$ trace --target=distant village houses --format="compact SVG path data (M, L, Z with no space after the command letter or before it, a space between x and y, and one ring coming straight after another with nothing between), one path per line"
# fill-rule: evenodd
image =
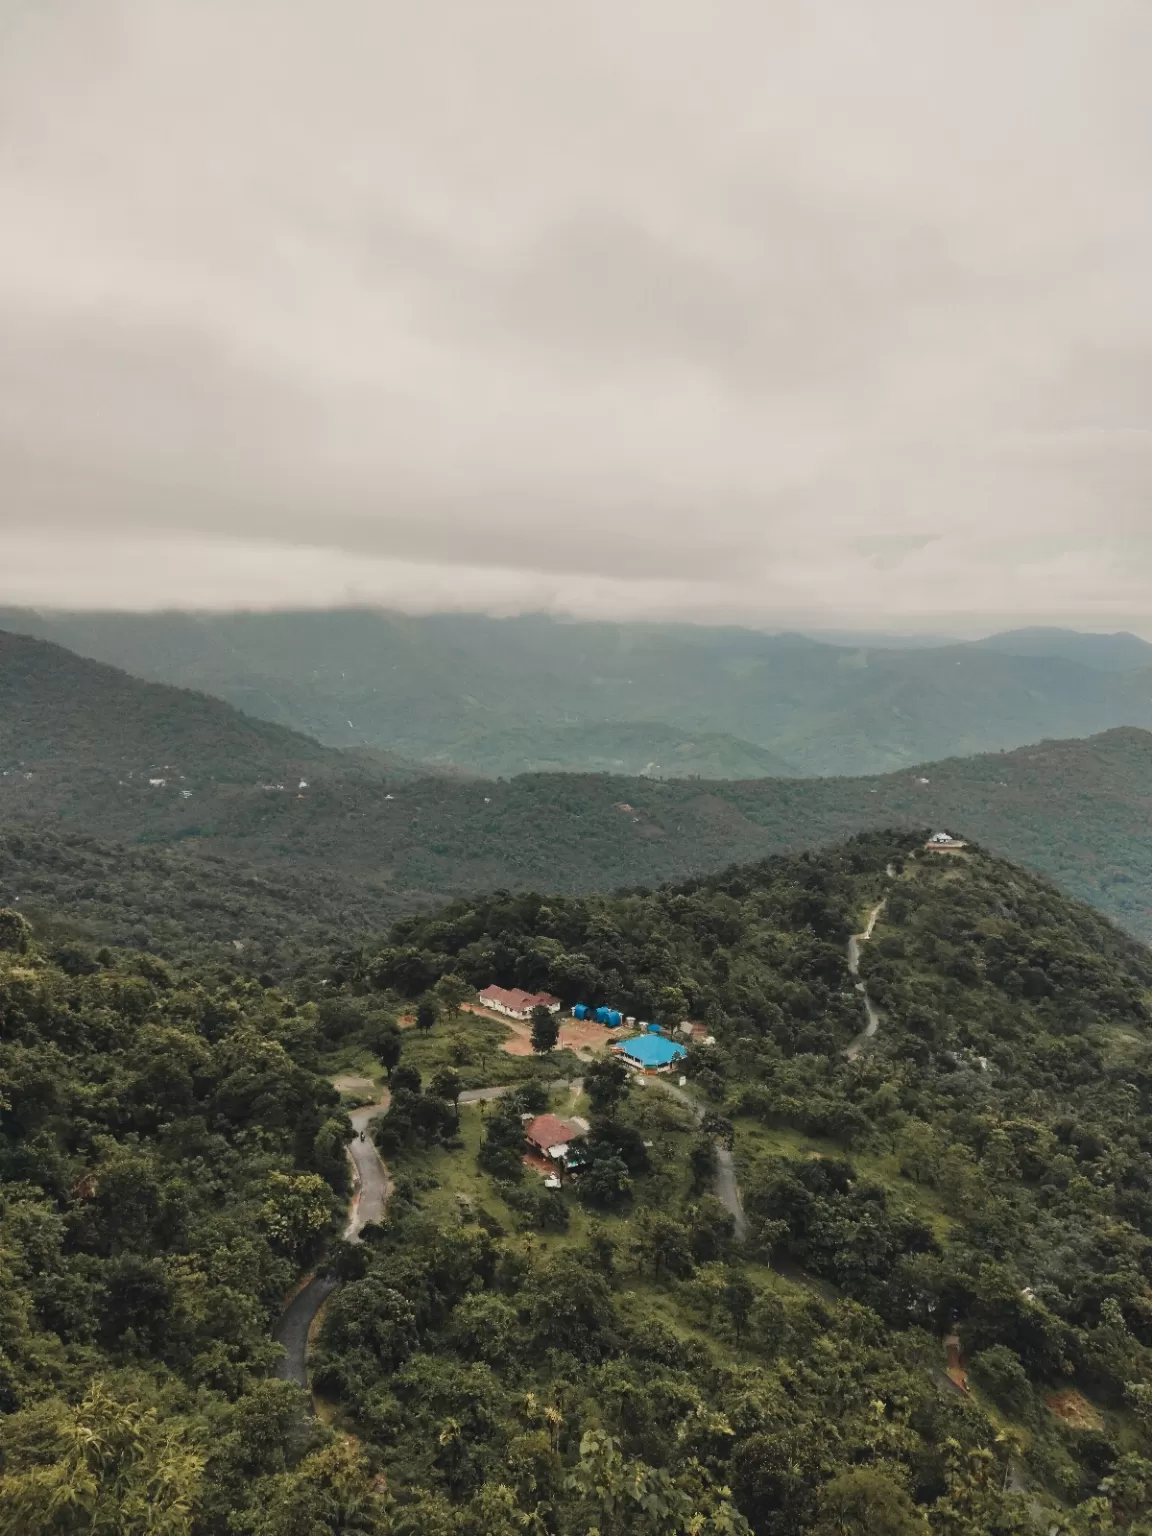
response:
M506 989L493 985L482 990L479 994L479 1002L494 1011L518 1020L527 1020L535 1007L542 1006L547 1008L550 1013L558 1013L562 1005L560 999L545 993L531 993L518 989Z

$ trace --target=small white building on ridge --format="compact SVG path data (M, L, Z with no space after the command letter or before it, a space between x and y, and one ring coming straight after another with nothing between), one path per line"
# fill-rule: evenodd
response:
M925 846L929 851L947 851L965 848L966 844L963 840L956 838L943 830L932 835L928 840Z

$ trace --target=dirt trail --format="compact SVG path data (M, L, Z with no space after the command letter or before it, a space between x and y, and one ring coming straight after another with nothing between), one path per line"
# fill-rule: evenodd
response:
M865 1027L846 1049L845 1054L850 1060L855 1059L870 1039L876 1035L880 1027L881 1017L870 999L865 982L858 979L856 986L862 997L866 1019ZM864 931L849 938L847 948L847 960L850 973L854 976L859 976L860 958L860 944L871 940L876 923L887 902L885 896L871 910Z
M748 1232L748 1225L737 1183L731 1150L717 1146L714 1185L714 1193L734 1218L734 1234L738 1242L744 1242ZM706 1110L680 1088L662 1077L641 1080L650 1081L691 1110L697 1121L702 1122Z

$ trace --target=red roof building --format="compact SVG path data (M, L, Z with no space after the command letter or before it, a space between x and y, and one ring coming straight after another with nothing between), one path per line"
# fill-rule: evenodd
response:
M510 1017L527 1020L536 1006L544 1006L552 1013L558 1012L562 1005L560 999L545 993L532 994L519 989L506 989L492 985L479 992L479 999L485 1006Z
M572 1141L579 1139L584 1133L580 1126L564 1121L549 1112L536 1117L525 1126L525 1135L531 1149L546 1157L563 1158Z

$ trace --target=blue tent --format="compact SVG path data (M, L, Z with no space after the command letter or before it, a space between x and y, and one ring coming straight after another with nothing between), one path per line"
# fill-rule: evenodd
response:
M573 1017L579 1020L583 1020L588 1017L590 1011L588 1007L581 1002L573 1006L572 1013Z
M607 1026L611 1028L616 1028L620 1027L623 1021L623 1017L620 1011L610 1009L608 1012Z
M601 1006L596 1008L594 1016L597 1022L604 1025L608 1025L610 1018L610 1011L606 1006Z

